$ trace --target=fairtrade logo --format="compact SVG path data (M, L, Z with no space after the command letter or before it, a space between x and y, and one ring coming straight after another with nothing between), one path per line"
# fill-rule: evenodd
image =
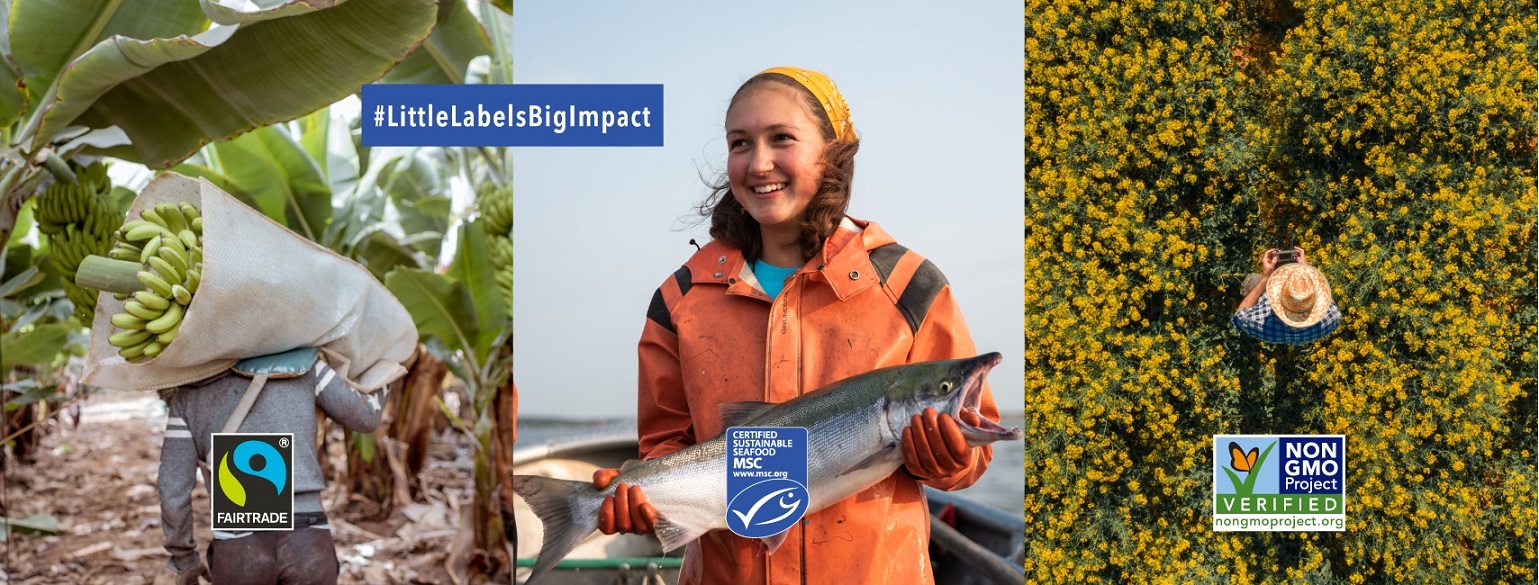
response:
M807 491L800 483L787 479L772 479L757 483L737 494L728 505L728 509L738 526L736 532L749 537L763 537L780 533L795 523L804 512L808 499Z
M232 454L235 468L246 474L260 478L272 484L278 495L283 494L287 480L287 472L282 455L276 448L265 442L252 440L239 443L231 453L226 453L220 461L218 471L220 489L231 502L241 507L245 507L247 498L245 487L229 469ZM263 461L263 466L260 470L253 467L253 461L259 455Z
M210 460L213 468L213 483L210 500L212 519L211 527L215 530L246 531L269 530L293 530L294 468L294 447L292 434L266 433L212 433Z

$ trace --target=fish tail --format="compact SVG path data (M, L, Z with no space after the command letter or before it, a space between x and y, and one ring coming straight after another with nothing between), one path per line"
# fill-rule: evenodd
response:
M538 476L517 475L512 478L513 490L522 497L542 522L544 529L544 537L537 561L529 578L525 583L535 583L550 571L576 547L588 534L597 529L597 517L581 518L574 516L574 505L584 489L593 492L591 483L556 479Z

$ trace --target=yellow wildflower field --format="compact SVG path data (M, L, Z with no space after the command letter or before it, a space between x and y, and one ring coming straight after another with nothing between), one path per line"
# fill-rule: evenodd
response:
M1532 3L1474 0L1237 2L1028 0L1025 9L1025 283L1027 583L1499 583L1536 581L1536 524L1536 253L1536 19ZM1344 532L1212 532L1212 434L1345 434L1347 447L1347 525ZM1318 343L1290 347L1252 341L1229 326L1241 282L1264 249L1292 242L1327 276L1343 317L1339 329Z

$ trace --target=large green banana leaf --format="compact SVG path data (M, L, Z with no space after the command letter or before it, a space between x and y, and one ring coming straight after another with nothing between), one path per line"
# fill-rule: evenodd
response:
M268 20L311 13L331 6L345 0L289 0L285 1L261 0L252 3L255 8L248 8L248 3L244 0L199 0L199 4L212 21L225 25L246 24Z
M14 276L7 275L3 282L0 282L0 298L6 298L16 294L20 291L33 286L43 281L46 275L35 267L30 267Z
M196 4L182 0L136 0L129 2L118 0L14 0L9 17L10 55L21 74L30 103L39 104L50 94L54 83L69 63L92 47L116 35L136 39L168 38L199 33L207 28L209 21Z
M414 268L422 268L431 265L432 259L426 257L382 231L374 230L365 234L360 243L361 247L351 255L370 270L377 278L384 279L387 274L395 269Z
M390 71L382 80L386 83L407 84L459 84L465 82L465 73L472 59L480 55L490 55L493 49L486 32L464 3L458 0L449 0L441 7L436 25L427 40L398 66Z
M205 156L214 158L212 166L252 196L258 210L310 240L319 242L332 213L331 191L318 166L301 145L284 130L275 126L265 126L234 140L218 143L205 152Z
M465 286L446 276L423 270L397 269L386 275L385 284L410 313L421 337L437 337L449 350L462 352L470 358L472 371L478 370L480 361L476 357L475 344L480 335L475 306L470 293Z
M93 45L59 74L56 88L42 99L39 112L31 113L34 148L71 123L95 127L120 126L133 141L133 159L151 167L167 169L206 143L228 139L253 129L300 117L357 91L364 84L379 78L429 35L438 10L432 0L354 0L315 11L289 15L266 15L272 18L234 27L214 28L191 37L135 40L143 37L114 36ZM39 11L38 21L12 17L31 35L50 26L60 10ZM28 74L20 41L22 29L11 34L18 65ZM73 0L18 0L20 4L71 5ZM151 19L135 3L133 10L117 10L112 23L122 14Z
M35 200L29 198L17 212L13 231L7 237L7 242L0 242L4 244L8 254L11 249L19 247L23 244L23 239L27 237L34 222L34 216Z
M502 10L507 13L498 12L483 4L481 12L481 16L493 46L492 58L489 69L487 83L496 84L513 84L512 65L512 33L513 29L510 5Z
M381 190L386 193L398 213L400 225L406 237L415 242L412 246L431 257L437 258L441 252L442 239L448 227L451 202L449 195L449 183L443 175L446 170L446 166L434 164L425 159L428 154L418 151L402 157L387 171L380 174L378 184Z
M377 157L362 178L355 177L349 191L334 191L334 200L344 192L341 206L337 208L324 236L323 245L341 254L358 259L371 269L382 280L385 273L402 262L386 260L383 268L378 270L360 253L370 246L370 237L385 228L387 199L376 185L377 178L382 169L378 167L385 162ZM368 149L358 150L350 137L343 137L342 143L328 142L327 147L334 154L349 149L360 154ZM406 249L404 262L414 266L412 250ZM359 154L349 162L355 168L363 163ZM333 168L333 176L344 173ZM314 153L315 149L307 144L307 150Z
M10 39L10 7L8 1L0 1L0 128L5 128L15 123L22 111L25 95L18 83L21 79L19 71L11 58Z
M6 332L0 336L0 372L7 372L13 365L30 364L49 364L69 341L69 327L61 322L36 326L26 333L22 333L16 330Z
M354 189L359 179L360 163L358 152L345 122L339 119L333 120L330 106L317 111L300 119L300 143L309 156L315 161L329 185L331 191L334 195L348 193Z
M474 222L461 223L458 235L456 253L449 274L468 290L476 310L476 316L480 330L475 349L478 361L485 363L499 335L510 326L509 307L511 303L504 298L495 281L495 268L487 251L489 246L488 239L482 227Z
M416 155L409 149L384 148L370 158L363 176L357 179L348 195L344 196L342 205L337 209L325 235L324 244L337 252L359 260L381 279L391 270L398 267L425 268L436 263L436 259L413 247L420 242L443 239L440 225L447 225L447 209L443 210L443 217L436 222L427 223L427 232L414 234L410 227L401 227L399 235L388 228L401 225L398 218L419 215L414 207L402 208L393 204L385 188L403 189L413 181L405 177L398 182L394 175L411 172L412 167L403 157ZM396 209L395 220L385 221L390 208ZM351 142L330 145L337 150L348 148ZM371 149L360 149L358 159L353 164L363 164L361 155ZM443 180L429 177L430 182L439 183Z

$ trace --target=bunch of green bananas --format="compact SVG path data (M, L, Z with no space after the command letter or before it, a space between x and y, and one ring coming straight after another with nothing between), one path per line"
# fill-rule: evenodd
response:
M489 235L500 235L507 236L512 228L513 217L512 196L512 188L510 184L498 187L491 183L484 183L478 188L477 201L482 219L486 222L486 230Z
M97 224L105 219L110 223L117 214L111 214L105 217L101 213L103 205L101 198L111 191L112 187L103 164L99 162L78 170L75 183L56 182L37 197L35 216L39 229L44 235L53 236L64 232L70 224L89 233L96 233ZM112 226L104 231L110 234L117 226ZM88 223L91 227L85 228L79 225ZM116 223L121 224L121 219L117 218Z
M92 322L96 301L96 293L77 286L74 281L80 264L87 256L104 254L113 246L114 234L123 222L122 214L107 195L113 190L105 166L99 162L79 170L75 183L56 182L37 197L35 216L39 229L48 239L49 256L64 278L66 295L74 304L75 314L81 323L88 325Z
M483 183L478 189L478 204L481 216L480 224L488 237L489 249L489 256L496 268L495 279L505 298L511 298L512 280L513 246L510 237L513 217L511 184L498 187L490 183Z
M495 281L503 293L505 299L511 298L512 281L513 247L512 240L504 233L488 233L489 256L495 267Z
M119 354L133 363L159 355L176 337L187 307L197 290L201 278L202 260L202 218L197 208L189 203L176 205L164 203L142 212L139 219L127 222L121 228L117 245L108 255L115 259L137 262L145 266L136 276L146 289L124 296L124 312L113 315L110 322L120 330L110 336L109 343L120 348Z

